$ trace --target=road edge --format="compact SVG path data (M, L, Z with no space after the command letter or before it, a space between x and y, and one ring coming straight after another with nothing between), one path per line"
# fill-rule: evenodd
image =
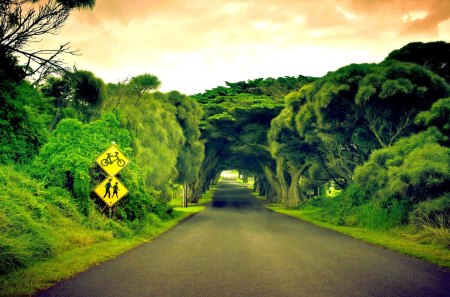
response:
M438 250L442 253L442 257L437 258L429 255L431 254L425 252L428 250L437 250L431 245L423 245L416 242L407 241L406 239L398 237L390 236L389 233L384 233L382 238L387 238L387 240L380 240L380 233L360 228L344 226L336 226L325 222L317 221L302 215L299 211L293 210L285 209L280 205L267 203L263 203L263 206L268 210L306 223L342 234L369 244L383 248L412 258L417 259L436 266L446 272L450 272L450 251ZM406 243L415 247L416 248L409 248L402 243Z
M52 287L60 282L68 280L81 273L93 267L115 258L144 244L151 242L160 236L193 217L204 210L206 206L202 204L197 204L184 209L176 207L173 209L181 215L168 221L155 232L151 234L146 234L136 235L130 238L119 238L93 244L87 247L82 247L68 251L57 256L35 264L24 269L20 269L0 277L0 296L33 296ZM90 255L95 253L94 258ZM74 259L69 262L68 259ZM46 272L44 275L42 271Z

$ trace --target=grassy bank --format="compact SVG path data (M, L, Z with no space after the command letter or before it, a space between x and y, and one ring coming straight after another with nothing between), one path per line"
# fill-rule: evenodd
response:
M310 210L288 209L279 204L267 204L266 207L271 210L280 213L306 221L322 227L340 232L350 236L406 255L425 260L445 268L450 268L450 250L448 247L438 244L422 242L420 236L412 226L404 226L384 231L370 230L357 227L341 226L318 220L320 210Z
M0 276L0 296L25 296L30 295L40 289L48 288L55 283L71 277L93 266L115 257L143 243L149 242L154 238L175 226L184 219L202 210L200 207L193 207L180 211L175 209L176 214L174 219L166 221L161 221L158 225L148 226L144 232L138 236L108 240L82 246L76 247L68 251L59 253L54 256L36 263L24 269L19 269L5 275Z
M178 224L185 219L203 210L204 206L194 206L183 209L175 206L170 216L163 219L150 212L145 222L135 222L127 223L108 218L94 210L87 215L80 213L73 198L65 191L59 188L46 188L38 182L15 170L11 167L2 166L0 172L0 296L30 296L38 290L50 287L55 283L68 278L91 267L114 257L141 244L149 241ZM211 190L205 195L207 199L213 194Z

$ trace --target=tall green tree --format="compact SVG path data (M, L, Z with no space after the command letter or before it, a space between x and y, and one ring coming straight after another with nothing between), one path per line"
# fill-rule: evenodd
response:
M364 64L347 66L327 75L301 90L299 94L305 103L300 106L296 115L296 128L300 136L319 148L318 158L321 162L323 167L340 186L345 187L352 181L354 168L364 162L368 157L372 150L382 147L389 147L400 138L414 133L418 129L414 125L414 118L419 112L430 108L433 102L440 98L448 96L450 89L443 79L418 65L391 61L378 64Z
M146 92L150 92L150 91L158 89L161 84L161 83L157 77L151 74L142 74L131 78L128 84L129 87L131 92L136 95L139 96L143 95Z
M50 75L40 87L40 89L45 96L53 99L55 110L55 114L50 126L50 130L53 130L61 119L65 117L75 117L84 122L88 122L99 118L99 111L106 94L106 86L102 79L95 76L92 72L84 70L75 70L71 72L66 72L60 77Z
M185 204L193 192L188 189L192 189L199 177L201 165L204 158L204 146L203 141L200 140L201 133L199 127L202 116L202 110L199 104L191 98L175 91L171 91L166 95L169 103L176 107L176 118L182 129L185 140L177 159L177 165L178 175L175 181L183 185L184 202Z
M151 93L147 92L138 95L134 92L132 79L128 82L117 84L108 84L107 96L102 105L102 113L114 112L118 114L121 121L126 128L132 133L133 139L133 148L136 152L136 162L141 169L146 186L155 188L160 191L160 199L163 201L170 199L170 182L176 179L178 175L177 164L178 156L186 140L183 134L183 130L177 120L177 110L175 106L169 102L166 95L162 93L156 92Z
M447 80L445 81L450 84L450 43L442 41L437 41L435 42L430 42L426 43L420 42L413 42L406 45L399 49L392 51L385 60L396 60L406 62L412 62L421 65Z

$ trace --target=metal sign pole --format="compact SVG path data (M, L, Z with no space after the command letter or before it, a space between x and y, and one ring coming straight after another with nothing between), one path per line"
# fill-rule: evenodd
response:
M184 182L183 187L183 208L186 208L188 203L187 204L188 196L187 182Z

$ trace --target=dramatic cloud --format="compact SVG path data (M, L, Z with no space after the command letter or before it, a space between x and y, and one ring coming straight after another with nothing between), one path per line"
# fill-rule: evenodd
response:
M390 51L413 41L449 40L450 14L450 1L426 0L344 0L338 1L318 0L241 0L145 1L98 0L94 10L75 12L57 37L44 39L38 46L44 47L70 41L74 48L79 48L83 54L77 57L67 57L67 62L76 64L78 68L90 70L110 83L141 73L153 73L161 79L163 92L174 89L190 94L220 85L227 81L244 80L270 76L274 77L299 74L319 76L349 63L380 62Z

